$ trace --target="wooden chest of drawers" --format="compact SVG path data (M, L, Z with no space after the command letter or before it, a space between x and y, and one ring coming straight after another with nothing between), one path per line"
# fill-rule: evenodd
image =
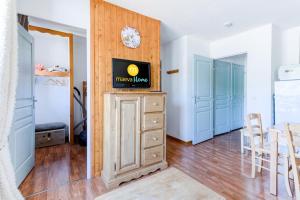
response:
M105 184L109 188L117 187L121 183L137 178L159 169L163 169L167 167L166 156L166 106L165 101L166 97L165 93L108 93L104 95L104 150L102 178Z

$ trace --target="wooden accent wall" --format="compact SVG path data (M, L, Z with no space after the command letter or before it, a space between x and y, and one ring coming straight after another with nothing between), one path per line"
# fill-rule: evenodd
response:
M91 0L91 63L92 67L91 74L91 88L92 134L91 140L92 142L92 173L96 176L100 175L102 167L103 129L103 96L104 92L117 91L122 91L135 92L139 90L132 90L116 89L112 88L112 58L117 58L141 61L150 62L151 64L151 88L142 90L143 91L160 91L160 21L139 14L100 0ZM126 26L135 27L140 32L141 40L141 44L139 48L135 49L131 49L124 46L121 40L121 29Z

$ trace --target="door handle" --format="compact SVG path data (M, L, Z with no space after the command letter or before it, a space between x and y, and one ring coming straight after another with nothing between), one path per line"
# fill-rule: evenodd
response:
M33 103L33 107L35 110L35 103L37 102L37 98L36 100L34 96L32 99Z

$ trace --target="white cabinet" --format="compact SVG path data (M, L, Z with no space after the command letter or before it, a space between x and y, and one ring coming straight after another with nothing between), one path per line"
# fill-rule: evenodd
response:
M163 93L122 93L108 93L104 95L104 150L102 178L106 186L109 188L117 187L120 183L128 181L157 170L167 168L166 155L166 144L165 101L166 95Z

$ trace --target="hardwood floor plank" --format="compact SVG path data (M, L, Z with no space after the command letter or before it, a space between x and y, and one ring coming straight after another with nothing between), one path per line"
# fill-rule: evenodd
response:
M20 191L21 189L23 195L27 196L54 188L57 188L63 185L69 184L70 182L86 178L86 148L78 145L73 145L65 144L51 147L42 148L36 149L36 163L33 169L20 186Z
M217 137L212 140L193 146L188 147L183 145L177 141L169 138L167 142L167 151L169 164L177 167L196 179L203 184L211 188L229 199L289 199L285 190L282 184L279 187L279 196L275 197L269 193L269 178L268 173L258 174L256 179L250 179L250 168L251 166L249 157L240 155L240 137L238 132L228 134ZM279 181L283 184L283 177L279 176Z
M258 174L255 179L250 178L251 164L249 155L240 155L240 136L238 132L232 132L194 146L188 143L184 143L172 138L167 137L167 160L170 166L176 167L187 174L226 198L234 200L247 199L253 200L262 199L290 199L285 191L283 176L279 175L279 179L278 196L271 195L269 191L269 174L264 170L262 174ZM84 199L89 200L108 192L99 176L89 180L85 179L86 175L86 149L77 145L69 145L67 144L54 147L44 148L36 150L36 166L21 185L20 190L24 196L31 200ZM280 171L283 168L279 167Z

